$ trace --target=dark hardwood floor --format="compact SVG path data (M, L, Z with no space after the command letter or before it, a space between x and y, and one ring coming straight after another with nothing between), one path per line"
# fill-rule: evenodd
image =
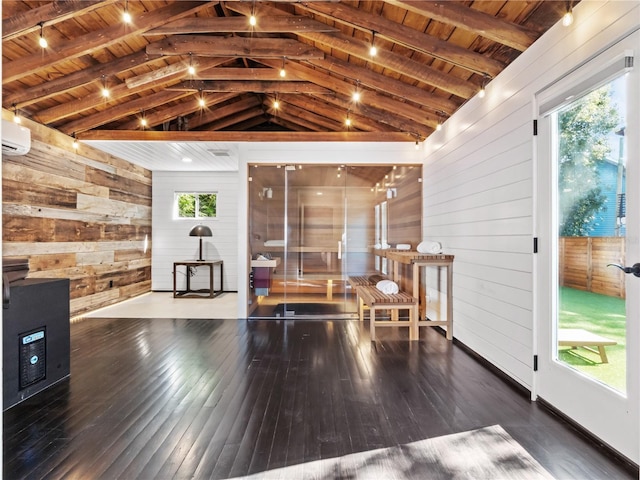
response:
M521 393L432 329L422 329L420 342L389 340L371 344L366 327L356 321L254 320L89 319L71 325L71 377L4 413L4 479L99 479L228 478L311 461L396 445L499 424L557 479L623 479L635 476L538 404L529 402ZM406 333L389 330L385 337L399 338ZM423 472L415 478L430 478Z

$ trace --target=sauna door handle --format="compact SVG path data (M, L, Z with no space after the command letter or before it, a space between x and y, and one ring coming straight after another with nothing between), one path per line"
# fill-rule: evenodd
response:
M631 273L637 277L640 277L640 263L637 263L630 267L626 267L622 265L616 264L609 264L606 266L611 266L616 267L623 271L624 273L629 274Z

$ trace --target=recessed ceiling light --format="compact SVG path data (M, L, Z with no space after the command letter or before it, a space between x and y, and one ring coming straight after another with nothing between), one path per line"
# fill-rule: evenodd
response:
M182 161L185 163L191 163L192 161L192 159L188 157L184 157L183 159L182 157Z

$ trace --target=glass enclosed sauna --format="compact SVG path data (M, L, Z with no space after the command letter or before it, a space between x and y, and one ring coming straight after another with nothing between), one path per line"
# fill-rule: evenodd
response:
M422 200L421 167L416 165L357 165L260 165L249 166L249 245L251 258L250 305L249 316L254 318L310 317L349 318L357 316L357 307L348 282L349 276L371 274L385 269L384 260L374 254L374 246L410 243L415 247L421 237Z

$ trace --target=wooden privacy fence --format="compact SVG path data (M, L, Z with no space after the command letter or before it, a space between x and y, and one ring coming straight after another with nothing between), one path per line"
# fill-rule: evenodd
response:
M623 237L559 237L559 267L560 285L568 287L616 297L625 298L625 275L621 270L614 267L606 267L610 263L625 264L625 242Z

